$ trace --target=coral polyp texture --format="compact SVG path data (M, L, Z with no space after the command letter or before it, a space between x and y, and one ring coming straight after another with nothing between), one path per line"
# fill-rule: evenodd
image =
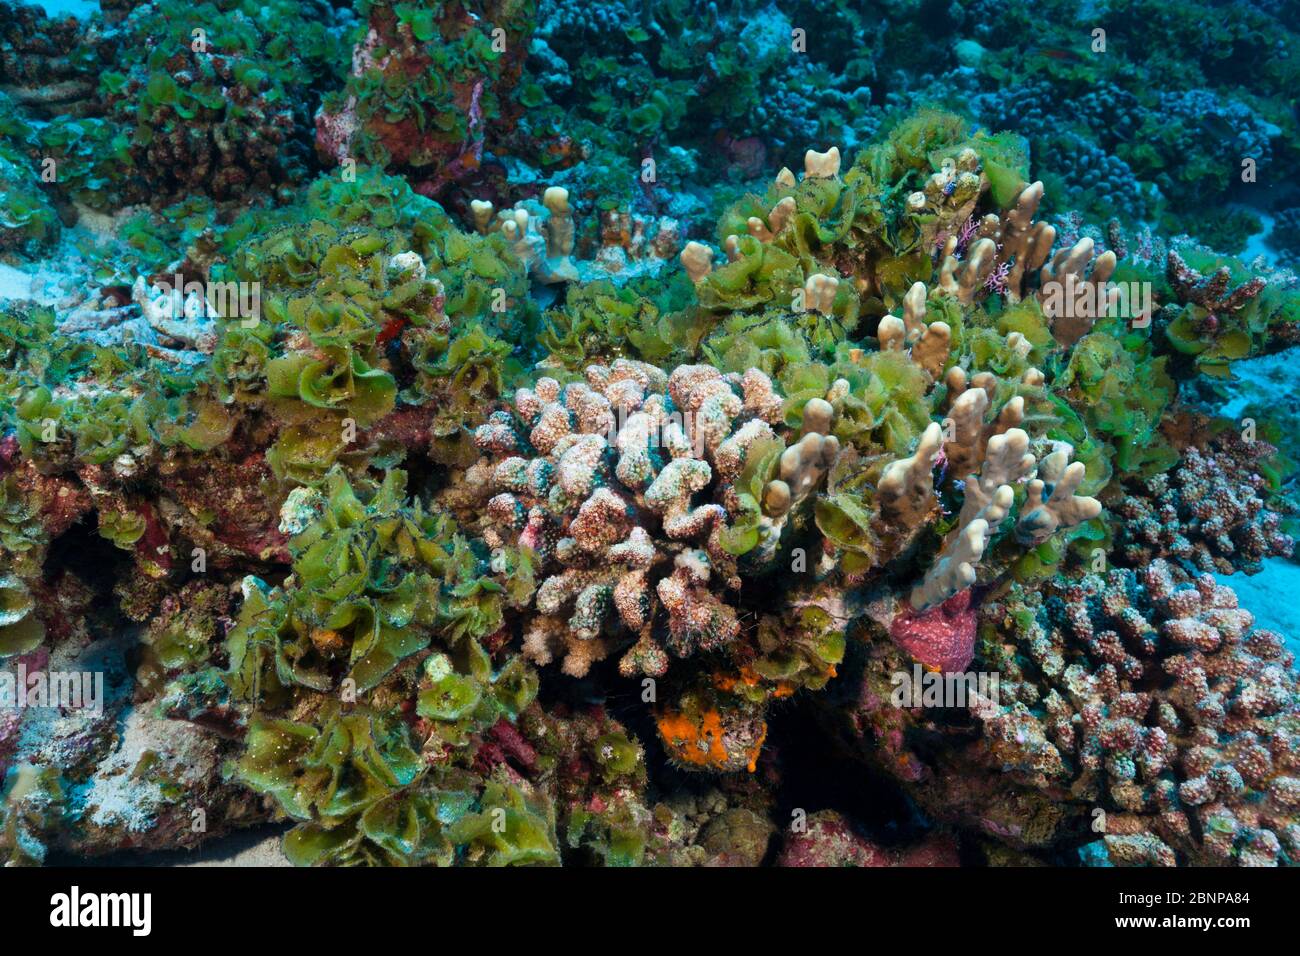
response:
M118 3L69 14L0 1L0 856L10 864L201 859L254 832L258 859L302 865L839 866L1271 866L1300 864L1300 623L1283 582L1296 573L1299 285L1295 272L1296 48L1288 4L1027 4L837 4L590 4L556 0ZM1153 51L1144 22L1172 39Z

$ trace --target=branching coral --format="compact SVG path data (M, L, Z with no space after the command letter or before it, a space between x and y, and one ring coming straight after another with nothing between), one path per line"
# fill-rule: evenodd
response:
M612 210L601 213L596 229L578 229L567 188L551 185L542 194L541 201L525 200L494 213L495 206L488 200L471 200L471 214L478 233L499 232L535 280L547 284L608 279L621 285L635 278L657 275L668 261L677 257L681 245L680 224L670 216L650 217ZM697 251L685 253L687 262L707 247L694 242Z
M899 663L877 645L857 647L846 662L849 681L832 692L827 713L833 724L906 786L928 813L978 832L992 843L1049 853L1071 852L1080 829L1105 834L1082 851L1085 861L1129 864L1271 865L1295 858L1294 782L1297 699L1292 657L1276 633L1256 628L1231 591L1208 576L1180 585L1171 566L1158 560L1140 573L1123 570L1053 582L1041 593L1017 585L980 611L976 666L1000 675L993 688L970 689L957 710L890 706L898 686Z
M1075 778L1075 791L1106 799L1115 811L1115 834L1146 833L1194 862L1265 864L1297 853L1293 806L1296 706L1294 665L1277 634L1252 627L1252 615L1238 608L1234 594L1205 575L1192 586L1177 584L1169 566L1158 560L1139 575L1120 570L1057 588L1041 604L1018 596L990 615L994 624L1007 612L1019 667L1004 672L1004 689L1017 702L992 721L1040 715L1046 752L1058 754L1045 778Z
M622 673L679 676L684 666L673 661L701 656L720 657L748 677L685 692L659 718L660 733L685 765L734 770L753 763L763 736L761 710L754 707L803 683L824 683L838 657L835 622L809 600L786 635L761 623L757 630L743 629L737 608L742 589L741 568L771 569L784 528L806 522L804 506L837 456L838 440L829 434L833 410L826 400L813 398L804 405L802 437L787 449L782 438L783 403L767 377L757 370L726 377L710 366L680 366L667 376L652 365L622 360L587 369L587 382L564 385L546 377L515 395L515 415L498 414L477 432L477 443L492 456L492 488L484 533L491 547L517 546L534 556L537 577L536 612L524 636L525 654L542 664L562 655L564 671L583 676L596 662L624 647L619 666ZM734 723L749 728L735 738L722 727Z
M732 382L708 366L681 366L669 376L645 363L623 361L587 368L587 382L563 386L548 378L516 394L516 418L499 414L477 432L478 446L496 457L492 484L497 493L488 504L488 540L494 547L514 540L535 552L542 581L536 598L540 617L528 639L531 656L544 662L563 650L566 670L580 675L616 646L604 630L609 613L637 640L621 664L623 671L662 674L669 664L664 645L677 656L724 649L740 632L736 614L721 596L740 587L735 557L722 545L728 506L717 502L695 505L695 498L720 483L711 497L740 507L730 483L739 478L749 458L774 447L781 406L767 377L756 371ZM786 470L798 490L767 491L768 505L786 512L811 480L797 446ZM662 643L652 635L657 606L664 610L668 635ZM558 622L574 607L566 627Z
M1157 556L1182 559L1204 573L1257 572L1264 558L1292 555L1296 543L1280 530L1281 516L1267 508L1263 494L1267 481L1258 472L1258 463L1274 451L1266 442L1244 443L1225 435L1203 453L1190 447L1174 470L1128 486L1126 495L1112 507L1123 522L1118 528L1117 542L1126 563L1139 568Z

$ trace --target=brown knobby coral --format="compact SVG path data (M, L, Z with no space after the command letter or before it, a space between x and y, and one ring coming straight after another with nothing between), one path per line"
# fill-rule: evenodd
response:
M649 364L619 359L610 366L590 366L585 382L565 385L546 377L515 395L515 414L497 413L476 434L477 445L495 459L491 482L497 494L488 501L485 538L495 548L509 541L528 546L536 556L539 581L535 616L524 639L528 655L542 664L562 654L566 671L578 675L633 638L636 644L621 659L624 673L665 673L670 651L677 656L722 649L740 633L733 597L740 587L736 557L722 546L720 534L739 505L726 494L756 443L774 436L782 408L769 379L757 371L728 377L709 366L680 366L669 376ZM794 476L803 470L803 444L789 451L796 494L808 491Z
M1228 574L1235 571L1258 572L1263 558L1292 555L1296 542L1281 530L1281 516L1265 505L1267 481L1259 472L1260 461L1276 451L1265 441L1246 442L1224 435L1205 450L1189 447L1175 469L1126 486L1126 494L1111 508L1123 521L1117 522L1116 539L1124 561L1134 567L1145 565L1158 556L1185 560L1202 572Z
M1118 839L1117 862L1125 862L1125 840L1141 835L1156 852L1144 854L1146 862L1171 862L1176 858L1199 864L1271 864L1300 853L1300 707L1294 661L1279 634L1253 626L1253 615L1238 606L1235 594L1208 575L1180 585L1172 566L1158 559L1139 573L1123 570L1052 584L1041 598L1018 587L986 611L986 652L1000 662L1002 697L997 715L984 719L985 758L1011 772L1013 779L1095 803L1108 815L1106 844Z

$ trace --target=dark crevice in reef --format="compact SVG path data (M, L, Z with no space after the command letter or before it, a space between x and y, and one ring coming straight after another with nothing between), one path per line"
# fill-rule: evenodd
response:
M94 640L112 635L135 626L121 611L114 584L131 573L133 561L130 555L99 534L97 513L91 512L83 517L52 542L42 567L43 592L40 598L48 604L40 609L41 615L55 634L71 634L84 631L89 639Z
M796 811L801 810L810 815L820 810L836 810L855 821L863 834L882 846L908 844L925 835L929 826L899 787L860 763L846 760L842 751L830 743L810 702L797 700L771 710L768 736L779 781L773 817L779 827L788 827Z
M51 543L45 566L46 582L52 584L62 574L71 573L95 591L97 598L108 600L112 593L112 582L118 579L119 574L129 569L132 563L130 556L98 533L98 519L94 512L82 518Z

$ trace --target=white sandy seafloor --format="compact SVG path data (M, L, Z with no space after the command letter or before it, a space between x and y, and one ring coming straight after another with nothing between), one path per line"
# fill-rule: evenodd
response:
M99 9L99 0L38 0L38 5L42 7L48 15L59 16L70 14L80 17L88 17Z
M1261 256L1271 266L1277 267L1278 263L1278 255L1269 242L1275 226L1275 219L1272 215L1257 209L1249 209L1252 213L1259 217L1262 223L1261 231L1248 239L1246 247L1239 256L1242 262L1250 262Z
M141 853L126 851L105 857L88 859L53 857L46 862L57 865L99 867L124 867L153 866L186 868L237 867L288 867L292 865L282 851L281 840L288 825L268 825L226 835L212 840L196 850L176 850Z
M1228 576L1216 575L1217 581L1235 589L1241 606L1251 612L1255 619L1255 625L1278 632L1285 637L1288 648L1300 659L1300 564L1283 558L1273 558L1264 562L1264 570L1253 576L1238 574Z
M32 301L40 305L50 306L56 304L62 297L61 282L72 277L57 272L45 266L28 270L19 269L0 260L0 304L9 301Z
M283 853L280 834L257 831L232 836L196 851L187 859L180 861L175 865L187 867L288 867L292 865Z
M22 259L0 257L0 303L27 301L40 305L58 307L74 300L84 300L95 287L85 279L89 270L81 246L101 246L115 241L122 223L141 207L128 207L111 216L78 206L77 224L62 229L57 244L37 260L27 261Z
M1239 420L1249 408L1264 408L1276 413L1279 425L1292 442L1300 438L1300 378L1294 373L1300 362L1300 346L1268 356L1233 363L1233 379L1221 386L1225 399L1216 411L1229 420ZM1288 558L1271 558L1263 561L1263 570L1255 575L1234 574L1229 576L1216 575L1216 579L1237 591L1241 606L1254 614L1256 625L1276 631L1285 637L1289 648L1300 659L1300 563ZM1297 455L1297 447L1282 448L1293 457Z
M227 835L213 840L194 851L180 850L166 851L150 854L121 853L99 860L76 860L78 864L96 866L160 866L190 868L235 867L288 867L292 866L282 849L281 840L287 826L269 825Z

